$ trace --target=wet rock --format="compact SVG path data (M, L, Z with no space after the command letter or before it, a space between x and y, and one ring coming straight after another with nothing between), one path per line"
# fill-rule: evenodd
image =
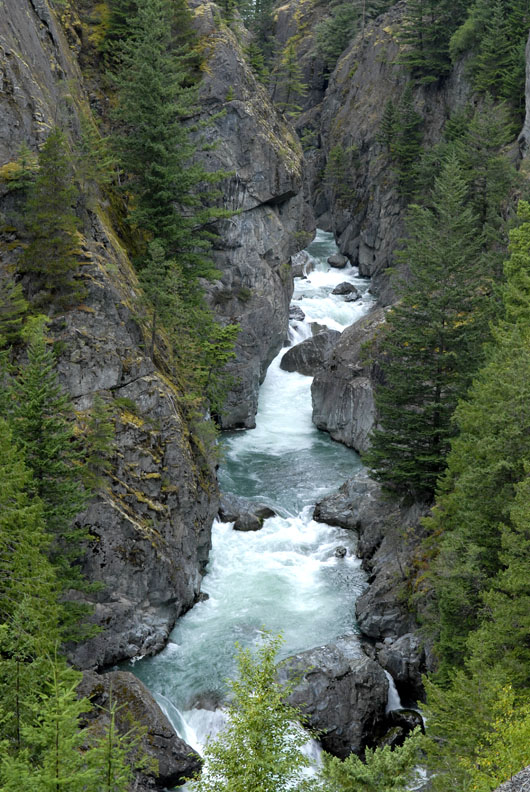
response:
M360 531L366 526L376 524L381 527L376 539L381 540L384 521L388 514L388 504L381 499L381 486L363 472L345 481L338 490L323 498L316 504L313 514L313 520L344 528Z
M249 499L231 494L223 493L220 500L219 515L220 519L225 522L235 522L242 519L244 524L246 516L254 517L261 521L260 527L265 519L275 516L275 511L265 504L256 502ZM252 529L238 528L238 530L256 530Z
M357 636L348 636L333 643L292 656L280 666L279 679L298 679L289 700L291 704L298 707L307 715L309 724L321 734L320 739L325 750L343 758L352 752L361 753L373 733L383 724L388 691L388 681L381 667L362 653Z
M347 294L344 296L344 302L354 302L360 299L360 294L358 293L352 293L354 292Z
M233 526L234 530L245 532L256 531L260 530L263 526L263 519L261 519L256 515L249 513L243 513L235 521Z
M416 701L422 698L424 693L422 675L427 673L423 643L416 633L406 633L393 642L388 642L377 652L377 659L380 665L392 675L399 693L402 698Z
M334 268L341 269L345 268L348 263L348 258L342 254L336 253L328 257L327 261L330 266Z
M343 546L339 546L335 549L334 554L334 556L338 558L344 558L347 554L347 548Z
M374 394L374 383L379 373L378 364L367 360L366 344L376 337L384 322L385 316L385 309L378 309L363 317L345 330L321 369L316 374L311 388L313 411L312 421L320 429L329 432L332 438L361 452L367 450L370 444L369 436L375 424L376 412Z
M232 29L224 27L221 35L216 29L216 10L212 4L193 2L200 10L196 18L201 34L208 42L208 56L200 91L200 99L205 115L214 122L199 134L215 145L203 157L207 169L231 173L222 186L225 207L236 212L231 218L218 223L219 237L214 244L213 261L221 276L218 281L205 285L208 302L223 323L239 323L240 330L235 343L235 358L227 364L227 370L233 382L219 419L223 429L254 427L259 387L270 363L282 347L288 332L289 304L293 288L291 257L312 238L314 227L312 214L304 195L301 147L291 127L272 105L267 90L258 81L246 61L240 43Z
M109 723L109 717L106 711L111 701L117 705L116 725L120 734L126 734L131 728L131 719L148 730L140 742L141 750L158 764L158 771L151 770L137 774L135 789L152 788L159 790L171 788L197 773L202 765L200 756L178 736L157 703L142 682L131 673L122 671L114 671L101 675L91 672L85 672L81 683L78 688L78 696L87 698L95 705L85 721L87 727L97 734L103 732Z
M291 257L291 265L293 277L304 277L314 269L313 258L303 249Z
M295 371L308 376L313 376L329 357L337 342L340 337L340 332L329 329L321 332L305 340L288 350L283 357L280 364L280 369L291 372Z
M297 305L291 305L289 311L289 319L301 322L305 320L305 314L301 308Z
M356 295L353 299L359 299L360 295L355 285L347 281L346 281L339 284L333 289L331 293L335 295Z

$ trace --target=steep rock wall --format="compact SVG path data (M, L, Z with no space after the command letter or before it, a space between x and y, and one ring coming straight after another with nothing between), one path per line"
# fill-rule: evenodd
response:
M355 153L349 173L353 199L346 203L328 190L333 229L340 248L360 268L361 274L374 277L374 287L383 305L393 301L393 294L383 271L393 263L393 253L404 234L403 222L405 205L399 194L392 164L377 139L385 106L389 99L397 106L410 79L407 70L399 64L400 46L398 35L406 5L401 2L366 26L365 36L359 35L340 59L334 72L323 104L321 133L326 158L333 147L340 146L344 151L353 148ZM442 85L416 86L413 93L415 109L423 116L423 144L429 147L440 140L444 124L453 111L465 104L470 98L470 88L463 76L463 65L457 67Z
M89 580L102 583L102 590L93 596L96 607L94 619L105 631L72 651L73 660L82 667L103 666L162 648L177 617L192 605L199 592L201 576L209 552L211 523L218 505L214 474L194 443L179 404L179 392L145 353L141 296L134 273L105 216L105 206L100 204L97 210L86 213L80 241L81 275L88 289L84 304L55 317L50 330L60 343L59 373L81 419L97 392L110 404L116 417L116 441L112 474L79 520L93 534L83 566ZM72 130L77 126L76 108L83 104L82 81L72 48L67 42L45 0L4 0L0 17L0 167L14 158L22 143L36 151L60 116ZM4 265L16 262L17 250L15 206L4 190L0 195L0 259Z
M311 239L314 228L313 216L304 195L302 150L294 131L285 119L276 112L264 87L257 81L247 64L235 33L226 26L216 24L217 7L208 2L199 2L196 8L196 23L202 40L207 42L207 64L199 95L204 116L213 118L213 123L203 131L207 141L216 144L214 150L200 155L209 169L229 171L232 175L222 186L224 196L223 205L236 213L231 219L219 225L220 237L214 249L214 262L222 274L218 282L207 286L210 304L224 321L239 323L241 329L236 345L236 358L229 368L233 383L221 418L222 428L246 428L254 426L259 384L264 378L268 365L280 349L287 335L289 303L293 286L289 258Z

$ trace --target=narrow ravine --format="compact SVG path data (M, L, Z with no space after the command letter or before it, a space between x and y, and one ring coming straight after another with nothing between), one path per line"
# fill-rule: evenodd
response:
M266 503L279 515L266 520L260 532L243 533L233 530L231 523L214 523L213 544L208 570L201 589L210 596L179 620L163 653L137 662L131 669L146 683L185 740L199 749L208 734L216 731L223 715L215 710L225 693L225 679L233 674L235 642L245 647L258 641L263 629L284 635L283 657L334 640L338 635L355 632L354 601L365 585L365 576L355 555L355 536L350 532L311 520L314 503L361 467L358 455L315 428L311 420L311 378L279 369L283 349L270 367L260 392L256 429L227 435L220 473L221 490ZM368 292L369 281L359 278L356 268L331 269L326 258L337 250L332 235L320 231L308 249L315 269L304 279L296 278L293 302L305 312L306 320L291 322L291 343L297 343L311 334L311 321L340 331L366 313L373 301ZM333 288L344 280L354 283L363 296L355 302L346 302L342 296L330 295ZM338 544L347 547L346 558L338 558L333 554Z

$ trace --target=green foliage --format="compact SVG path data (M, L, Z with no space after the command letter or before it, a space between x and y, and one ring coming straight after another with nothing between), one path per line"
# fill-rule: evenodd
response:
M37 306L56 304L60 306L70 305L80 300L84 294L84 289L77 279L78 255L77 219L73 207L78 197L78 193L72 181L72 174L65 137L58 128L54 128L39 154L39 171L36 179L30 190L25 210L25 220L31 240L21 259L20 268L22 272L31 274L32 303Z
M239 677L230 684L232 695L228 724L215 741L208 743L205 750L205 768L202 775L191 784L192 792L248 792L252 790L263 792L302 792L313 788L311 780L305 777L303 771L310 763L300 750L309 737L296 724L301 714L285 702L290 688L281 686L277 681L275 659L282 640L277 637L267 639L258 649L255 657L249 650L240 650L238 656Z
M403 745L392 750L389 746L373 749L367 748L364 762L353 753L343 761L325 754L322 775L325 785L326 792L407 792L415 777L415 767L418 762L418 754L421 731L417 728L406 740Z
M332 191L334 199L338 205L346 207L352 203L355 196L355 172L358 161L358 149L354 146L344 149L339 143L330 149L327 160L324 172L324 183L326 187Z
M483 240L478 229L476 217L466 203L467 186L461 176L458 162L453 158L447 162L435 183L430 208L411 205L408 217L406 246L399 256L410 272L400 291L400 300L389 312L382 342L384 353L384 384L376 389L376 401L381 426L372 434L372 447L364 457L376 478L400 492L424 496L433 495L439 473L443 470L452 432L451 417L458 401L465 393L481 358L481 345L487 336L490 307L491 276L481 254Z
M29 308L28 304L23 295L21 283L16 283L10 276L4 276L0 281L0 346L13 344L20 340L21 332L23 327L25 316Z
M101 488L112 467L111 460L115 447L115 428L110 405L103 400L100 395L96 393L88 418L82 440L83 455L82 476L85 487L89 492L94 492Z
M400 102L396 116L393 122L392 136L390 151L396 166L400 192L405 199L410 200L414 193L416 185L416 166L421 150L423 117L414 109L412 84L408 83ZM384 122L388 125L388 114Z
M273 74L275 81L273 95L275 106L282 110L289 117L296 116L301 110L299 100L307 95L308 87L303 78L303 72L300 63L295 41L292 37L286 44L279 59L278 65Z
M27 362L11 386L11 405L9 417L16 442L21 446L27 466L33 473L31 490L41 501L46 530L52 537L49 553L63 589L83 588L84 582L76 563L82 552L81 542L87 535L72 522L86 503L87 494L80 483L80 446L75 437L73 413L71 403L60 387L57 376L53 350L48 347L42 328L32 338L28 348ZM77 613L77 608L71 604L72 614Z
M342 2L331 7L329 16L317 25L315 33L316 34L317 50L324 60L327 71L332 71L340 56L352 39L356 31L359 17L359 9L357 5L350 2L346 3Z
M511 515L517 484L525 478L525 466L530 460L530 446L527 438L529 390L527 379L530 349L530 285L527 265L530 260L530 206L522 201L519 207L520 226L511 232L511 256L505 267L507 282L503 293L506 317L495 329L487 363L477 376L467 400L458 407L455 417L461 435L454 441L434 514L426 524L434 536L441 536L437 546L439 554L433 566L433 582L438 612L432 616L433 624L439 624L438 651L441 659L440 678L444 678L452 666L460 665L467 653L467 639L470 632L478 627L481 601L502 565L502 534L511 535L504 526L512 530Z
M384 147L388 153L391 153L393 146L397 129L398 119L395 106L392 100L390 98L386 103L377 137L377 141Z
M404 48L399 61L409 68L414 79L425 84L435 82L449 73L451 66L449 51L451 36L464 20L469 0L408 0L402 29L400 33L400 42Z

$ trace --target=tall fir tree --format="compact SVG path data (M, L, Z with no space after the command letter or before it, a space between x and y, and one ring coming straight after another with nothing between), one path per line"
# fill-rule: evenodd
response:
M400 492L429 497L434 493L437 479L443 469L453 431L451 417L458 401L465 393L482 358L482 345L488 335L490 276L482 256L482 241L476 218L466 205L467 185L461 176L458 161L453 157L447 162L435 184L430 208L411 205L407 223L408 237L400 258L408 266L409 276L401 286L399 302L389 312L382 339L384 383L376 389L376 402L379 415L379 427L372 434L372 447L364 457L376 478Z
M32 302L39 306L47 306L51 303L61 307L80 301L85 291L77 277L78 267L78 240L77 233L78 221L74 209L78 194L73 181L65 136L57 126L52 130L39 154L39 172L31 188L25 209L25 219L31 240L20 261L20 270L31 275L31 286Z

